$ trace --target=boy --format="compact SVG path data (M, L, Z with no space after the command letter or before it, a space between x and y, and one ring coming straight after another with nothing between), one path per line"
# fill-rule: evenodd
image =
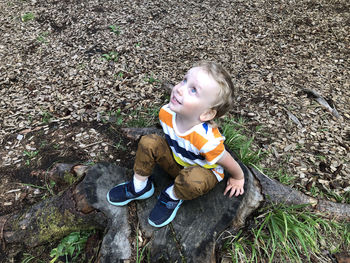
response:
M226 113L233 101L233 84L228 74L220 65L210 62L204 62L190 69L181 83L173 87L169 104L162 107L159 113L160 122L165 135L165 139L157 135L148 135L141 138L136 155L134 167L134 175L132 180L118 185L111 189L107 195L107 199L111 204L119 206L125 205L131 201L149 198L154 192L154 186L149 178L156 163L174 178L174 183L162 191L155 206L151 212L148 221L153 227L161 227L170 223L174 218L183 200L191 200L204 194L210 190L220 181L224 178L224 168L230 173L224 193L229 193L229 197L236 196L243 194L244 178L243 172L238 164L226 150L223 143L224 139L213 121L214 117L219 117Z

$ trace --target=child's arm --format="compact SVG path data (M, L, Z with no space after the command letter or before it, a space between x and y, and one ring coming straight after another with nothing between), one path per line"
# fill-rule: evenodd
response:
M244 193L244 174L238 163L234 160L232 156L225 150L225 154L221 157L217 163L218 164L224 167L224 169L228 171L231 176L230 177L227 182L227 185L224 192L224 196L228 192L230 192L228 197L232 197L235 193L235 196L237 196Z

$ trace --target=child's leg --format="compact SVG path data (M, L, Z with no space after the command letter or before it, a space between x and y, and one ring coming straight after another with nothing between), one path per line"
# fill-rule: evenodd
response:
M198 166L188 167L183 169L176 178L174 184L174 190L175 196L179 199L185 200L189 200L194 199L206 193L212 189L218 182L216 177L211 170Z
M134 165L134 175L131 181L117 185L110 190L107 195L107 199L111 204L119 206L126 204L133 200L146 199L153 195L154 191L153 183L148 180L148 178L152 172L155 164L157 163L174 177L180 171L182 167L174 161L171 151L164 138L157 135L147 135L142 137L139 143Z
M176 163L173 157L171 150L168 145L165 139L160 136L155 134L151 134L142 137L139 143L134 165L134 172L137 178L141 180L146 177L147 178L152 172L156 163L165 170L170 175L175 178L183 167Z

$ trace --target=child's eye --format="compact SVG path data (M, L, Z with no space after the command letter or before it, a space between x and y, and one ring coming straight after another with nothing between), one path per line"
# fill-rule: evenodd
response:
M196 93L197 91L198 90L194 87L191 87L190 90L191 93Z
M187 83L187 79L185 79L187 78L183 79L183 83L186 84Z

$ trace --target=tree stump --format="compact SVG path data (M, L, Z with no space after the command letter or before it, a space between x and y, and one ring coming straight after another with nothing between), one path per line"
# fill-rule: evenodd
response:
M261 198L253 205L248 195L230 198L223 195L226 181L220 182L213 190L197 199L184 202L173 222L162 228L154 228L148 224L148 217L156 202L156 198L163 189L171 183L170 177L160 168L156 168L153 173L153 178L156 190L154 195L146 200L136 201L138 218L140 225L140 229L146 237L151 239L150 248L151 260L157 262L164 260L168 262L185 260L187 262L215 262L215 249L216 241L220 234L232 225L233 221L243 223L246 217L260 205ZM131 257L130 246L127 242L130 238L130 229L127 223L127 207L117 207L109 204L106 200L107 191L115 185L129 179L125 179L125 173L121 168L111 164L97 164L89 170L84 181L88 201L93 207L102 211L109 219L108 230L101 251L101 259L112 261L119 259L127 259ZM246 179L245 192L250 193L252 185L248 182L253 182L251 172L243 166L245 172Z
M184 202L173 222L162 228L152 228L147 221L150 212L156 202L157 194L171 182L169 176L159 168L155 169L152 176L155 184L156 192L152 197L146 200L141 200L123 207L114 206L108 203L106 199L107 192L115 185L128 180L125 169L109 163L99 163L88 169L84 178L58 195L34 205L28 209L12 214L0 217L0 238L7 243L22 243L29 247L36 246L47 242L61 239L70 232L84 229L93 228L105 229L105 233L100 250L98 262L118 262L134 259L133 250L135 239L132 235L131 221L136 218L130 218L129 208L137 207L136 219L145 238L149 241L150 257L153 262L216 262L216 248L220 248L228 230L231 234L239 230L244 225L247 218L260 207L266 203L301 204L310 204L315 211L319 211L344 220L350 220L350 205L335 203L310 197L296 190L282 184L268 177L252 167L246 167L238 160L244 172L246 181L244 195L230 198L223 195L226 183L226 178L207 194L194 200Z

